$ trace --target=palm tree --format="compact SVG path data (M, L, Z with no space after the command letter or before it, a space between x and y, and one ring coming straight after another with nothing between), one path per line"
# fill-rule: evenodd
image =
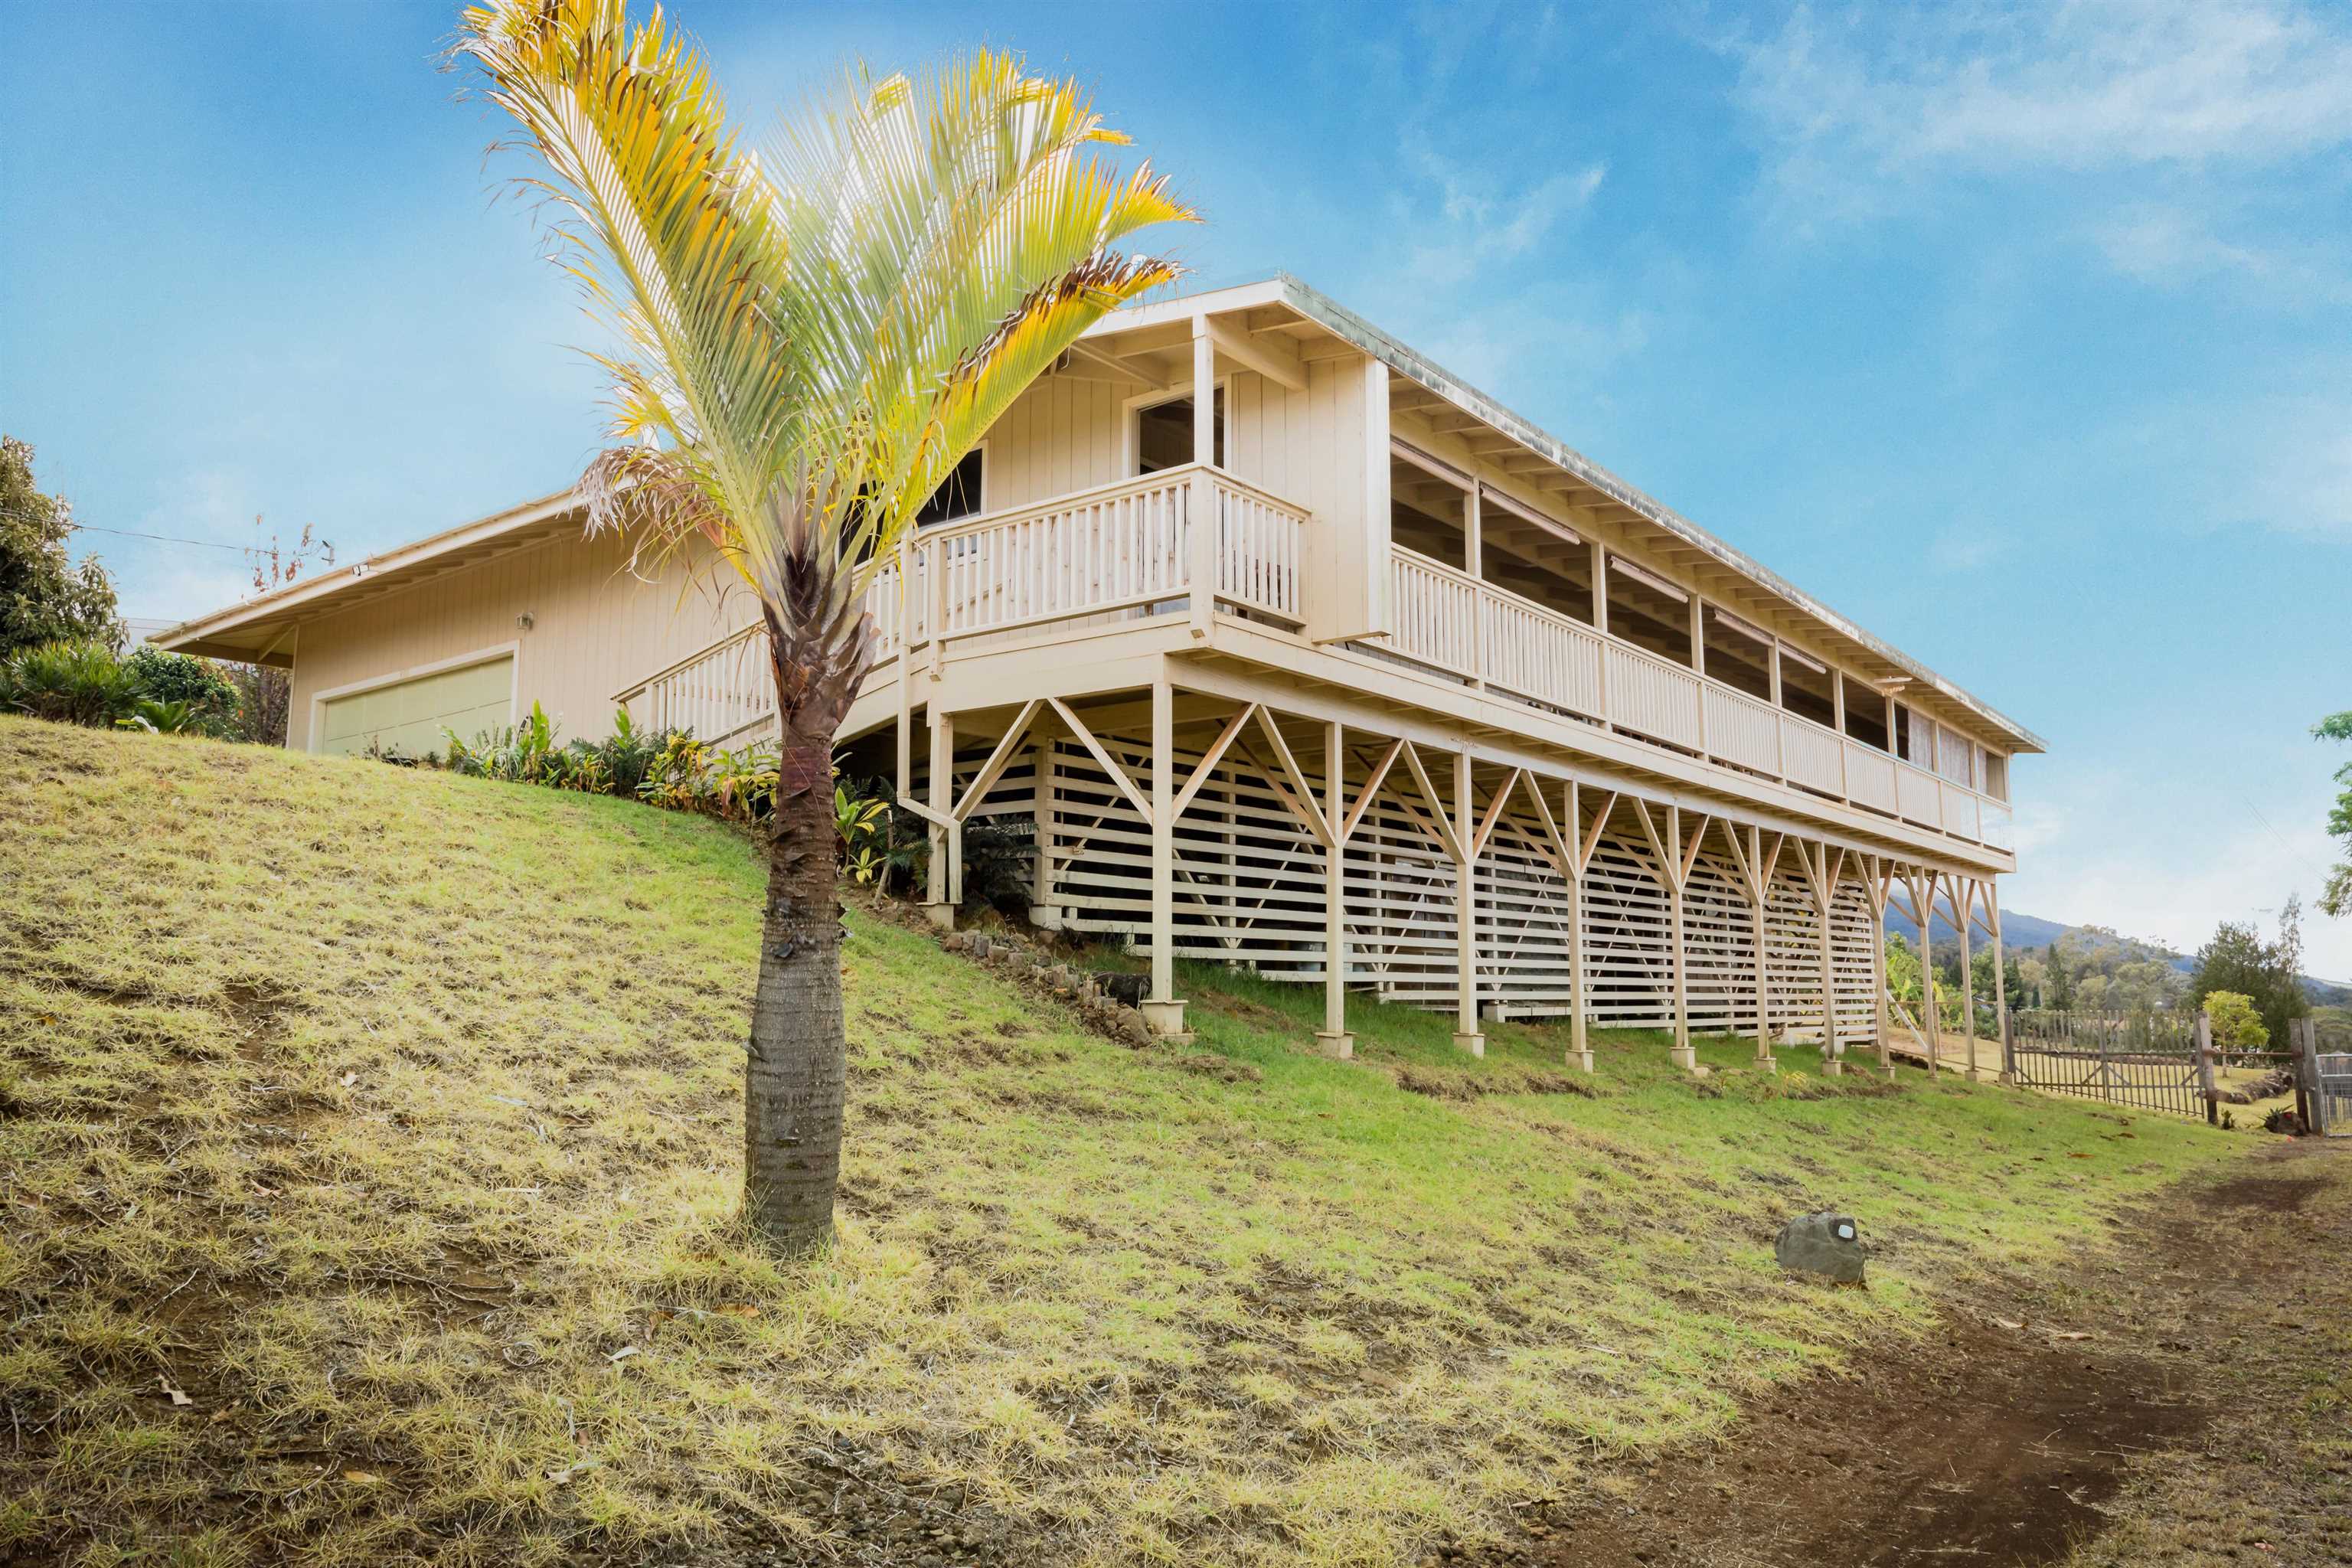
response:
M465 12L454 54L480 71L488 97L514 118L544 170L520 183L545 199L565 269L621 346L595 358L611 378L612 443L583 477L591 531L621 528L749 590L763 616L779 706L781 763L746 1078L746 1213L757 1231L792 1252L821 1246L831 1237L845 1071L829 768L835 734L873 660L877 634L863 598L918 509L1013 400L1103 313L1179 275L1171 261L1112 249L1139 227L1192 217L1146 163L1125 171L1096 149L1127 142L1102 124L1076 84L1028 77L1015 58L982 50L914 79L853 68L756 153L740 144L701 58L656 12L632 27L623 0L496 0Z

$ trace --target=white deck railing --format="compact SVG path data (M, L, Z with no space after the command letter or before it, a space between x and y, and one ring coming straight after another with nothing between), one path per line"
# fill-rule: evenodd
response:
M644 730L688 729L699 738L716 742L775 714L774 686L767 658L768 646L762 624L755 623L732 632L614 694L613 701L629 710L633 723Z
M1189 465L1013 510L921 530L874 576L866 602L875 619L880 663L930 644L933 626L943 627L946 641L1150 609L1190 597L1196 574L1212 580L1213 600L1295 624L1302 618L1301 563L1307 511L1222 469ZM714 742L730 737L774 714L772 682L755 626L730 634L615 694L641 725L686 727ZM1195 536L1196 518L1212 519L1211 530Z
M1391 635L1384 646L1390 654L1484 686L1874 810L1999 847L2011 847L2009 808L1932 773L1410 550L1391 547Z

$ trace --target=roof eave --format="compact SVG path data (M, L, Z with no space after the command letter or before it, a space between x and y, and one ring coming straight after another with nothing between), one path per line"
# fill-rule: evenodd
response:
M1272 280L1282 303L1507 435L1606 496L1697 549L1864 647L2017 742L2019 752L2047 752L2047 743L2034 732L1837 612L1746 554L1589 458L1488 395L1446 371L1320 291L1286 273ZM1250 285L1229 292L1255 294L1267 285Z

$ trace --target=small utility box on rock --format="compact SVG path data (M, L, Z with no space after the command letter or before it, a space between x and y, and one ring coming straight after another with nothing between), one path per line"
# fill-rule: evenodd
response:
M1862 1284L1864 1279L1864 1258L1857 1222L1851 1216L1826 1211L1796 1216L1781 1227L1776 1246L1776 1258L1783 1268L1819 1275L1837 1283Z

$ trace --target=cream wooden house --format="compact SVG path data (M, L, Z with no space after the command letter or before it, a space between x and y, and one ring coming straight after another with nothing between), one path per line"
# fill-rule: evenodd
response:
M1996 877L2012 868L2011 759L2043 746L2024 728L1297 280L1281 278L1134 308L1106 321L1011 410L934 503L873 595L883 652L841 736L857 771L889 774L941 844L984 818L1034 834L1034 919L1046 926L1122 936L1150 953L1154 1027L1182 1030L1172 959L1221 960L1327 991L1327 1047L1346 1051L1343 987L1455 1013L1460 1044L1479 1049L1482 1016L1571 1017L1578 1060L1588 1024L1670 1029L1685 1065L1694 1030L1818 1043L1832 1064L1850 1046L1892 1047L1877 948L1889 900L1997 938ZM163 646L291 668L294 745L329 752L387 743L422 752L541 703L574 735L605 732L612 710L740 745L773 721L749 607L635 574L623 543L582 540L575 502L556 495L176 627ZM929 897L950 919L957 855L938 855Z

